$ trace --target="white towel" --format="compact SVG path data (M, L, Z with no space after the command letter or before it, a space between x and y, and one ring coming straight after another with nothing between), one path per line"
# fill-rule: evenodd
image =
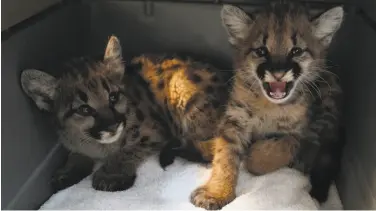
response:
M54 194L40 209L57 209L61 210L66 209L124 209L141 209L145 210L158 209L162 210L175 209L175 210L182 209L201 209L196 207L189 202L189 196L192 191L207 180L210 174L210 169L198 164L194 164L184 160L177 158L173 164L167 167L165 171L160 167L156 157L152 156L145 162L141 166L138 171L138 176L134 186L125 191L119 192L107 192L95 191L91 186L91 176L86 178L78 184ZM297 171L288 168L284 168L273 173L262 176L252 176L244 170L241 171L237 188L237 198L222 209L291 209L295 210L308 209L312 210L317 209L343 209L336 189L334 185L331 187L329 200L323 206L319 207L317 202L311 198L308 192L310 187L308 179Z

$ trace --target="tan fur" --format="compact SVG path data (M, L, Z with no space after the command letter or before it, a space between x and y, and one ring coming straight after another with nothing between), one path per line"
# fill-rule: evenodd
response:
M207 141L203 142L195 141L193 143L196 149L202 154L204 159L208 161L212 161L214 155L215 149L215 139L214 139Z
M198 87L197 87L192 83L187 80L186 76L183 71L185 70L178 70L171 78L171 79L168 84L168 97L166 97L170 100L168 101L171 105L179 110L183 110L188 101L194 94L198 92Z
M291 137L292 138L278 140L274 139L263 140L257 141L251 145L246 161L246 167L249 172L256 175L262 175L274 171L278 169L282 166L286 166L290 164L294 158L294 156L299 146L299 142L295 138Z

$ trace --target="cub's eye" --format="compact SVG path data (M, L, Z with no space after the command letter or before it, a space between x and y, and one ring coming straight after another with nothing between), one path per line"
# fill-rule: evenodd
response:
M88 105L82 105L77 109L77 113L80 115L85 116L90 116L94 114L95 112L95 110L91 107Z
M302 55L303 51L303 49L299 47L293 47L290 52L291 56L295 57L298 56Z
M258 57L265 57L268 53L268 49L265 47L262 47L255 49L255 52Z
M110 103L116 103L118 101L119 97L119 92L111 92L109 95L109 99Z

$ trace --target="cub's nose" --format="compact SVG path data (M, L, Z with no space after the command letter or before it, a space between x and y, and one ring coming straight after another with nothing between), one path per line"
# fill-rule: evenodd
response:
M273 77L278 80L282 79L286 72L284 71L280 71L272 73Z

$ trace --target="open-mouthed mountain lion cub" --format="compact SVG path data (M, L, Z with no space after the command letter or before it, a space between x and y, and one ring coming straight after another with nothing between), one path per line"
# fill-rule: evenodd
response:
M340 141L338 137L338 124L340 115L339 106L342 93L334 74L328 71L325 66L326 50L342 22L344 12L342 7L337 7L330 9L311 21L301 6L281 2L272 5L267 9L250 16L236 6L224 5L221 13L224 26L228 33L230 42L236 49L234 64L235 73L234 82L227 108L219 126L217 135L214 139L215 146L212 173L207 183L195 190L191 196L191 202L197 206L209 209L220 209L235 198L235 191L241 158L249 153L246 166L252 173L263 174L294 163L297 155L301 156L304 164L304 156L308 155L311 150L318 154L312 160L312 164L306 163L312 184L311 195L320 202L327 200L328 190L338 170L340 161Z

